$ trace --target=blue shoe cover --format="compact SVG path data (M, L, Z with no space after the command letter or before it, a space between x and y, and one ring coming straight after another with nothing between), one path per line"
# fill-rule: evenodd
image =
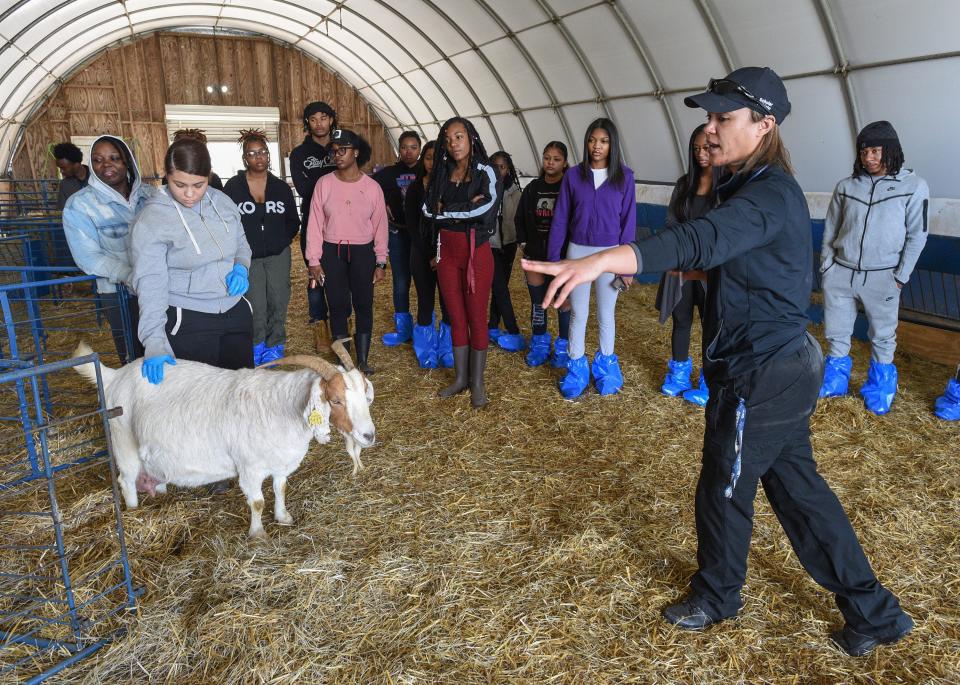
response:
M581 395L589 384L590 374L590 369L585 355L575 359L569 359L567 365L567 372L559 382L559 388L561 393L565 399L575 399Z
M503 333L498 337L496 342L501 349L510 352L516 352L525 350L527 346L526 340L522 334L517 334Z
M683 399L696 405L702 407L706 405L709 398L709 392L702 373L701 371L698 388L688 390L682 393L682 397Z
M623 386L624 381L623 377L616 354L604 355L598 350L595 355L591 369L594 379L594 384L597 390L600 395L610 395L618 393Z
M863 397L866 408L874 414L883 415L889 412L897 389L898 372L894 364L884 364L871 360L868 372L867 380L861 388L860 393Z
M566 368L569 360L568 351L568 339L558 337L555 342L552 356L550 361L553 368Z
M542 365L547 362L550 356L550 351L551 337L550 332L538 335L532 335L530 343L530 349L526 356L526 362L528 366L535 367Z
M675 397L690 389L691 385L690 378L692 370L692 359L689 358L685 361L678 361L671 359L668 363L668 371L665 376L661 391L664 395Z
M501 329L497 328L488 328L488 334L490 342L496 343L500 336L506 332Z
M284 355L284 344L265 348L261 356L261 363L267 363L281 359Z
M935 414L943 420L952 421L960 420L960 383L954 377L948 381L945 393L936 399L935 404Z
M454 368L454 362L452 338L452 331L450 325L441 321L437 334L437 360L440 367L447 368Z
M827 356L825 360L824 375L823 381L819 393L819 398L841 396L847 394L848 390L849 379L852 367L852 360L850 356L838 357Z
M409 313L394 313L394 319L396 328L396 332L389 332L383 335L381 339L384 345L390 347L395 347L410 341L412 337L413 321L413 316Z
M428 369L438 368L438 347L437 342L438 334L432 323L422 326L418 325L413 327L412 336L412 345L414 353L420 367Z
M262 359L264 352L267 348L265 342L260 342L253 347L254 365L257 366L262 363Z

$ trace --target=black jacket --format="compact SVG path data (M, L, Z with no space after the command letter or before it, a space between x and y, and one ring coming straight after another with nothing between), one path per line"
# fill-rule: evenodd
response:
M475 163L465 187L456 187L448 180L456 164L450 160L444 169L439 164L422 208L423 213L430 225L431 234L443 229L468 233L474 229L475 245L479 246L486 242L496 229L499 210L502 199L502 183L493 167L488 164ZM440 212L436 213L437 204L442 198L447 198ZM450 197L460 197L455 201L451 201ZM476 197L480 197L477 202L470 201Z
M393 165L384 168L374 174L373 178L383 189L386 205L389 211L389 228L394 231L405 229L406 219L404 209L404 199L409 186L417 179L419 164L411 168L399 161Z
M291 242L298 232L300 223L291 189L285 182L268 172L264 203L256 203L251 195L245 173L241 172L229 179L223 191L237 204L245 234L254 258L260 258L277 255L290 246Z
M810 302L813 257L810 220L806 199L795 179L776 165L722 179L717 189L719 205L698 219L674 225L645 240L632 243L642 272L701 269L708 271L706 308L703 325L708 378L735 377L753 370L775 357L789 353L801 347L808 322L806 311Z
M333 159L328 150L328 146L320 145L313 140L312 136L308 134L300 145L292 150L289 158L291 178L301 199L301 229L300 237L301 253L306 254L306 239L310 205L314 188L321 177L336 170L336 166Z

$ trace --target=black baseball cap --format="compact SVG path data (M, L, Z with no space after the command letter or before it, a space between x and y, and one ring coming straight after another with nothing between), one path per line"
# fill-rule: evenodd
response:
M330 135L330 144L336 144L341 147L352 147L356 148L360 147L360 137L354 132L347 129L335 129Z
M774 116L777 123L781 124L792 109L782 80L770 67L743 67L732 72L724 78L710 80L705 92L684 98L685 105L692 108L701 108L709 112L728 112L746 107L761 114Z

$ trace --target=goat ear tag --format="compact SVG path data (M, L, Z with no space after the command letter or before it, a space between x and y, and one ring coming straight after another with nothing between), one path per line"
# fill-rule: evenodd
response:
M322 425L324 420L322 414L318 410L314 408L311 412L308 417L308 424L311 426L315 426Z

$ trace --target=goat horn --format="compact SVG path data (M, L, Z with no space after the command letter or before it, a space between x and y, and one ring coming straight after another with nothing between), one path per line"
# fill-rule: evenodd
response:
M349 341L349 337L337 340L332 343L331 348L343 365L345 370L349 371L355 368L353 361L349 353L344 346L344 341Z
M334 365L319 357L307 355L291 355L261 365L256 368L266 368L285 364L287 365L300 366L312 369L318 372L326 380L328 380L340 372Z

